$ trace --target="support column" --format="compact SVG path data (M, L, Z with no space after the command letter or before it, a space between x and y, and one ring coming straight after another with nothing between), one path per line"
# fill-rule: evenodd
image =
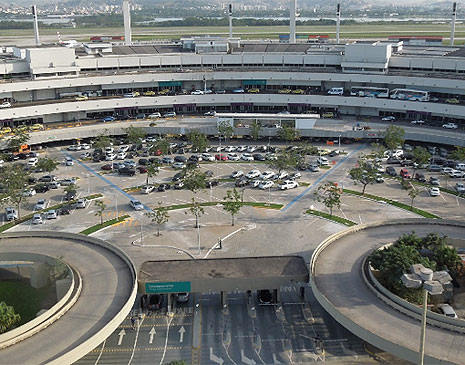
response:
M171 313L172 311L172 294L168 294L167 297L167 313Z
M337 10L336 15L337 19L336 28L336 43L339 44L340 40L340 3L338 3L337 6Z
M222 309L226 308L228 304L227 301L227 293L223 291L222 290L220 294L221 296L221 303Z
M451 33L450 40L450 45L454 45L455 32L456 14L456 10L457 4L455 1L453 4L452 21Z
M290 7L290 32L289 43L296 43L296 4L297 0L291 0Z
M276 304L280 302L280 290L278 289L273 289L273 303Z

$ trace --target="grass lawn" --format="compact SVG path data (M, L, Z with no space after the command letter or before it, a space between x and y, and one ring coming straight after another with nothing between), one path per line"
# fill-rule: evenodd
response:
M32 288L29 284L29 280L23 280L21 281L4 281L0 282L0 301L6 302L6 304L14 307L16 313L21 314L21 322L18 324L21 325L35 318L36 314L42 309L41 304L42 303L48 307L53 298L53 303L56 302L56 296L54 287L50 286L38 289Z

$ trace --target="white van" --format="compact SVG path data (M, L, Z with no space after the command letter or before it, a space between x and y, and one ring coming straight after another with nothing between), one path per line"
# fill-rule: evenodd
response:
M465 171L465 163L457 163L455 167L455 169L463 171Z
M340 87L333 87L335 88L331 88L328 92L329 95L341 95L339 96L343 95L344 91L344 88Z

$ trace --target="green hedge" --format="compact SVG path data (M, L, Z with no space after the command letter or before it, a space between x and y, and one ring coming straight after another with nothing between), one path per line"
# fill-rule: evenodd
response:
M261 202L242 202L243 206L248 206L264 208L271 209L275 209L280 210L283 206L283 204L271 203L272 204ZM190 208L193 204L191 203L188 203L184 204L174 205L163 207L167 210L174 210ZM222 205L222 202L206 202L198 204L201 206L215 206L218 204Z
M352 226L357 225L357 223L339 216L331 215L327 213L315 210L309 209L305 212L308 214L314 215L320 217L342 224L349 227Z
M408 211L410 211L423 217L428 218L441 219L441 217L418 208L414 207L411 209L410 205L406 204L396 201L367 193L363 194L360 192L348 189L343 189L343 192L348 194L368 198L377 201L382 201L386 203Z
M119 217L108 220L103 222L103 224L97 224L86 229L80 232L80 234L87 235L89 235L98 231L106 227L114 225L125 220L131 216L128 215L124 215Z
M24 216L19 219L9 222L0 226L0 233L1 233L17 225L32 219L33 215L37 213L42 213L51 210L56 210L62 207L63 206L76 203L77 200L71 200L71 201L60 203L53 206L47 208L43 210L28 214ZM103 197L103 195L101 194L94 194L83 198L90 200L91 200Z

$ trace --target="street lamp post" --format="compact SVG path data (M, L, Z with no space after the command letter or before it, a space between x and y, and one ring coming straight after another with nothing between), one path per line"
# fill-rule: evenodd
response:
M427 308L428 294L435 295L441 294L444 290L444 285L450 282L452 279L446 271L440 271L434 272L430 269L425 267L421 264L417 264L410 266L411 274L403 274L401 278L404 285L408 288L423 288L423 295L422 316L420 340L419 359L419 364L424 365L425 342L426 336L426 328Z
M341 135L339 135L338 140L338 148L340 151L341 145Z

